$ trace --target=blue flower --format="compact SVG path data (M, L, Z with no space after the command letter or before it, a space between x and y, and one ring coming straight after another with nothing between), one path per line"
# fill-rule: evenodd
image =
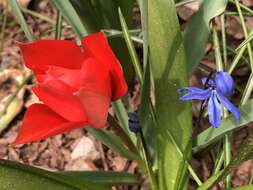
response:
M129 127L130 131L134 132L132 133L137 133L141 132L141 126L139 121L138 116L137 114L133 112L129 112L128 114L129 118Z
M213 127L217 128L220 126L221 122L222 112L222 108L223 106L229 111L232 113L235 119L239 124L240 120L240 113L239 109L232 104L228 99L230 97L234 94L234 82L231 76L226 72L216 72L215 79L214 81L210 79L206 78L203 78L202 81L203 85L205 85L205 88L203 89L195 87L187 87L177 90L181 93L188 91L188 93L182 96L179 100L201 100L208 104L208 111L209 121L212 125Z

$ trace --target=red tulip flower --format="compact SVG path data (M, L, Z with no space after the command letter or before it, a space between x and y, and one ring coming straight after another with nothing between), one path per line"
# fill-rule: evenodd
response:
M112 51L103 33L96 33L83 38L81 48L74 41L61 40L41 40L26 44L21 44L20 47L26 66L34 72L38 83L33 87L33 91L42 103L36 103L30 106L26 113L17 138L14 143L17 144L22 144L27 142L36 141L87 125L96 128L102 128L106 125L108 110L111 101L117 100L125 95L127 91L127 86L123 76L122 67Z

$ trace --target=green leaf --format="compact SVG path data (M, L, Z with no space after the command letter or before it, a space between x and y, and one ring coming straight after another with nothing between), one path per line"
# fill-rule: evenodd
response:
M60 11L58 9L57 14L57 15L55 27L55 38L56 40L60 40L61 38L62 23L62 15Z
M239 50L250 42L253 38L253 33L250 33L248 37L249 38L247 38L237 47L235 51L239 51Z
M156 134L155 130L156 122L155 124L154 111L151 103L150 96L150 89L151 83L150 74L151 76L150 69L150 65L151 64L147 63L144 73L144 82L142 86L141 95L141 104L139 109L139 113L140 121L144 135L147 145L147 146L152 157L152 160L155 162L157 158L156 157L156 151L157 147L156 143L156 139L153 134Z
M138 0L139 5L141 13L141 22L142 26L143 42L143 63L145 69L146 64L147 66L148 60L148 1L144 0Z
M110 129L118 136L120 137L122 141L126 146L129 150L138 155L139 155L139 153L135 144L132 140L128 133L127 134L119 124L117 120L110 114L109 113L107 120L111 127ZM135 134L133 133L131 132L131 134Z
M133 185L140 184L142 181L140 176L131 174L130 173L122 172L102 171L90 171L92 172L87 171L83 172L84 171L71 171L69 172L60 172L60 174L65 175L71 178L75 178L76 180L81 182L88 181L91 183L111 186L124 185Z
M124 105L121 100L117 100L117 101L112 102L112 106L115 113L121 125L120 125L126 134L128 134L128 135L131 139L133 143L136 143L136 135L132 133L129 129L128 124L128 115L124 106Z
M57 173L44 170L34 167L22 164L15 162L4 160L0 160L0 172L1 190L23 190L27 189L38 190L78 190L92 190L95 188L98 190L109 190L111 186L103 185L91 182L87 179L83 178L83 181L76 179L78 178L71 177Z
M141 84L143 83L143 76L139 60L138 56L133 43L131 39L131 37L128 31L128 28L124 17L122 13L120 7L119 10L119 16L122 29L124 38L127 45L128 50L130 54L131 59L135 70L135 72Z
M13 12L16 17L16 18L21 26L25 34L29 41L33 41L35 39L30 30L27 24L26 23L26 22L21 11L17 1L15 0L8 0L8 3L10 7L11 7Z
M156 151L157 149L156 144L156 140L153 135L154 133L155 135L155 119L154 112L151 101L150 97L151 91L151 81L152 75L150 71L150 65L148 61L148 1L144 0L138 0L139 6L140 6L141 14L143 41L143 59L144 75L143 84L141 90L141 102L139 110L140 123L141 123L142 128L149 152L151 154L154 164L157 164L156 155ZM157 165L155 165L154 168L157 168Z
M212 184L214 184L220 176L224 171L225 170L220 170L222 171L217 172L217 174L211 177L196 190L208 190Z
M243 142L240 146L236 155L234 155L232 159L228 165L223 170L219 172L215 175L210 178L201 185L198 189L199 190L204 190L212 188L212 187L225 177L230 174L233 170L234 169L240 165L243 161L248 161L246 160L252 159L253 153L253 132L251 132L251 133L247 138L247 139L243 141Z
M202 57L204 56L206 45L208 41L210 32L209 31L209 26L211 19L217 16L223 12L225 10L228 0L224 0L212 1L206 0L201 4L200 8L196 14L191 18L186 27L184 38L184 42L186 54L188 68L188 72L191 73L194 71Z
M187 185L187 179L178 186L180 180L178 176L183 177L188 174L186 168L181 165L185 163L179 153L187 152L187 157L190 157L188 153L192 150L186 148L189 143L192 131L191 124L191 109L190 104L186 102L182 102L178 100L179 96L176 89L188 85L188 80L186 62L182 38L179 26L174 0L150 0L148 7L148 24L149 28L148 35L150 51L149 60L151 65L155 88L155 117L156 115L158 125L156 129L157 133L153 138L157 138L158 166L158 177L160 190L164 190L185 189ZM184 168L183 171L179 169Z
M103 1L99 0L88 1L76 0L71 0L71 3L74 7L77 13L80 17L82 22L84 25L88 30L88 32L96 32L102 29L120 29L120 23L118 17L118 7L120 7L123 13L124 14L128 25L132 26L132 16L133 0L124 1L112 0Z
M223 119L220 127L216 129L212 127L210 127L196 136L193 142L193 152L197 152L202 150L212 143L216 142L224 136L224 135L241 127L252 121L253 121L253 100L249 100L248 102L240 107L241 116L241 120L239 124L236 123L233 116L231 114L228 118Z
M84 128L93 136L102 143L110 148L115 152L131 160L139 160L139 159L138 155L135 154L126 148L120 137L105 129L97 129L88 127Z
M60 10L63 16L68 23L72 26L75 31L79 36L80 37L86 36L88 33L86 29L83 25L80 19L75 10L70 2L70 1L55 0L51 0L52 3L56 6L58 10Z

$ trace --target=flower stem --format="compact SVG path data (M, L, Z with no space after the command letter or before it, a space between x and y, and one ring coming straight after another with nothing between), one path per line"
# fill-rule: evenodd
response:
M216 159L215 166L213 171L213 175L217 174L220 170L223 164L224 160L224 151L220 151L218 155L217 157L216 155Z
M221 25L222 39L222 43L223 55L223 59L224 67L227 68L227 51L226 38L225 23L225 16L223 13L221 16Z
M146 144L144 136L142 130L140 130L140 132L138 136L140 138L142 145L142 149L143 157L146 169L146 170L148 177L152 190L159 190L157 183L157 181L154 174L151 164L150 155L148 151L147 144Z
M62 15L60 11L58 9L57 11L57 15L55 27L55 38L56 40L60 40L61 36L62 24Z
M244 91L242 97L240 104L242 105L246 103L249 99L251 95L251 93L253 89L253 74L252 72L249 78Z
M249 38L248 37L248 33L244 19L241 9L240 4L238 0L235 0L235 3L237 10L238 11L240 20L242 27L245 39ZM253 58L252 51L250 43L249 43L245 46L247 46L249 58L251 69L252 71L253 69Z
M213 26L213 41L215 48L215 57L216 61L217 71L224 71L224 66L222 62L221 53L220 49L219 40L215 26ZM226 167L229 163L231 159L231 134L226 134L223 141L224 160L224 166ZM228 175L225 180L225 186L226 188L230 188L231 181L231 177L232 176ZM224 112L223 117L226 118L228 114L227 115L227 111L224 107L223 114ZM224 43L224 39L223 40L223 49L225 48L226 50L226 43ZM223 26L222 26L224 29L225 30L224 22L221 22ZM223 54L224 60L227 60L227 58ZM222 37L224 38L224 36Z
M249 43L248 42L247 46L249 58L249 60L251 68L251 74L248 80L246 87L242 96L241 102L240 104L242 105L246 103L250 97L251 93L253 89L253 73L252 75L253 67L253 57L252 53L251 44ZM249 37L247 30L243 15L242 16L241 6L238 0L234 0L237 10L239 14L239 16L241 23L244 34L245 39Z
M231 160L231 138L232 134L226 134L224 138L224 146L223 144L224 148L223 148L224 150L224 165L225 167L228 166ZM226 188L230 188L231 186L231 175L228 175L225 180L225 184Z
M199 186L203 185L202 184L202 182L198 177L194 171L193 168L188 165L188 169L191 175L195 181L198 185Z

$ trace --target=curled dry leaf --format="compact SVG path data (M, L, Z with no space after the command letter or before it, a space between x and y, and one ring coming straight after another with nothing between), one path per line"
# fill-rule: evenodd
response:
M183 6L178 7L177 10L178 13L180 17L181 18L186 21L188 21L194 13L198 11L199 7L199 2L196 1L196 2L189 3Z

